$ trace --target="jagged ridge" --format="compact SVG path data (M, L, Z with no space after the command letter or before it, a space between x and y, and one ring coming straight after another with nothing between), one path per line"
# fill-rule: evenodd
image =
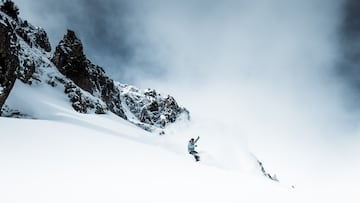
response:
M83 113L90 113L103 114L109 111L145 129L150 131L158 127L164 128L167 123L174 123L182 114L186 114L185 118L189 119L189 112L184 108L179 106L173 97L169 95L163 96L150 89L142 91L132 86L121 84L108 77L102 67L94 64L85 56L81 41L76 35L74 31L68 30L64 37L56 47L53 55L50 54L51 48L47 35L44 29L36 27L16 16L9 16L3 9L0 13L0 38L1 42L0 51L0 107L4 110L4 104L11 90L16 79L31 86L36 85L49 85L55 87L59 86L63 88L64 92L68 97L74 110Z
M83 52L83 47L81 41L76 36L74 31L69 30L56 48L55 52L51 60L61 73L73 81L79 87L93 95L103 100L106 104L109 110L122 118L127 119L127 117L122 109L120 97L120 91L115 86L113 80L106 76L104 69L99 66L92 64L90 60L88 60ZM86 110L74 104L77 100L71 97L74 109L85 114ZM67 89L71 91L68 87Z

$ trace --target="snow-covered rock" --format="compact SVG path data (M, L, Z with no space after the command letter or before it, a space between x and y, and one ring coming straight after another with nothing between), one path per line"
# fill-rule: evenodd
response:
M122 108L120 97L120 92L115 86L113 80L106 76L105 71L99 66L92 64L90 60L86 58L85 54L83 52L83 47L81 42L76 35L74 31L68 30L67 33L56 48L52 61L61 73L73 81L76 85L85 90L94 96L102 100L106 103L107 107L110 111L123 118L128 119L124 112ZM72 102L78 102L72 98ZM75 110L79 110L76 107Z
M185 114L188 120L189 118L189 111L184 108L179 106L173 97L169 95L164 96L158 93L154 89L150 89L141 90L135 87L129 85L123 84L118 84L118 87L121 91L121 97L124 102L124 104L129 111L132 116L129 116L134 120L152 126L163 128L165 127L167 123L172 123L176 121L181 114Z
M44 29L32 25L27 21L20 18L16 15L11 17L7 12L0 11L0 91L0 107L5 110L3 116L20 115L28 115L11 108L12 104L5 106L4 104L11 91L16 80L18 80L34 88L46 85L53 87L54 91L60 91L68 96L69 102L69 106L76 111L82 113L86 113L105 114L111 112L124 119L129 121L146 130L151 131L157 128L164 128L167 123L172 123L185 113L185 118L189 119L189 112L184 108L179 106L173 97L169 95L164 96L157 94L155 90L151 89L141 90L132 86L120 84L107 76L103 68L94 64L88 59L84 53L81 41L76 35L74 31L68 30L64 37L57 46L53 54L50 53L51 47L46 33ZM31 114L26 117L33 117Z

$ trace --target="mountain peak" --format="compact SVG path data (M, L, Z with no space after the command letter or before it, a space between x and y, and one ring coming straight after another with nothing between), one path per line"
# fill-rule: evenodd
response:
M96 69L95 65L94 65L88 60L83 52L83 47L80 39L78 39L74 31L68 30L61 41L59 43L56 48L53 56L51 60L60 72L75 82L78 86L87 91L91 93L94 93L93 87L90 81L90 73L89 69ZM104 70L99 70L98 73L104 73Z
M64 37L59 43L56 48L53 56L51 60L60 72L70 79L78 86L82 89L97 97L102 99L107 105L112 112L125 119L127 118L122 108L120 101L113 102L120 99L120 92L116 89L114 85L114 81L105 75L105 71L101 67L94 64L88 59L86 57L83 51L83 47L80 39L76 36L75 32L71 30L67 30L67 32ZM76 100L72 99L74 102L79 102ZM74 85L69 85L72 87Z
M62 40L60 41L59 46L62 46L59 48L66 48L61 50L64 51L72 51L72 53L74 56L81 57L85 57L83 51L83 46L81 40L76 36L75 31L71 30L68 29Z
M114 114L146 130L151 131L157 128L164 128L167 123L174 123L183 113L188 120L189 118L189 112L184 108L178 105L172 96L163 96L154 90L150 89L142 91L134 87L116 82L107 75L102 67L94 64L88 59L84 53L83 45L81 41L73 30L68 30L62 39L56 47L52 56L50 56L51 47L46 33L44 29L34 26L20 18L15 19L2 11L0 11L0 109L6 109L9 113L5 115L12 116L12 110L16 110L16 106L6 102L7 98L12 91L16 91L14 84L17 79L31 88L33 87L49 85L60 94L66 94L72 108L79 113L87 113L104 114L110 111ZM20 114L32 117L31 112L19 112Z
M19 10L19 8L10 0L3 0L0 2L1 6L0 4L0 10L5 13L12 18L16 20L18 20Z
M76 37L75 31L68 29L66 34L65 35L64 39L65 38L71 40L73 42L79 40L80 41L77 36Z

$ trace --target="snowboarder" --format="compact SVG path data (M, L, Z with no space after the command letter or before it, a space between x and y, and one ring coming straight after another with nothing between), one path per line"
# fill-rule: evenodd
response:
M199 156L197 151L195 151L195 147L197 147L197 145L195 145L199 139L200 138L199 135L195 141L194 138L191 138L189 141L188 146L188 150L189 154L193 155L196 161L200 161L200 156Z

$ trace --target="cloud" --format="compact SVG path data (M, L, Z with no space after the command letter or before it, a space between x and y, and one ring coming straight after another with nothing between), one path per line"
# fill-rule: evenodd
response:
M338 76L343 78L346 83L347 87L349 88L346 94L348 98L348 102L352 110L356 109L358 111L360 106L358 105L360 98L358 93L360 89L360 73L359 68L360 62L359 58L360 54L360 39L359 35L360 31L360 17L359 13L360 9L360 5L359 1L353 0L345 0L342 6L342 11L341 16L342 22L339 28L339 43L340 57L337 66Z
M118 1L110 0L99 1L93 0L66 0L62 1L50 0L40 0L35 3L23 0L16 1L20 8L20 16L27 19L35 25L44 27L47 31L53 47L61 40L67 29L71 29L75 31L82 41L85 49L85 53L94 63L104 67L107 72L114 78L120 81L133 81L135 75L139 74L150 75L159 73L161 68L153 64L151 57L145 56L145 52L149 52L145 46L146 42L141 33L142 33L135 10L134 4L127 0Z

